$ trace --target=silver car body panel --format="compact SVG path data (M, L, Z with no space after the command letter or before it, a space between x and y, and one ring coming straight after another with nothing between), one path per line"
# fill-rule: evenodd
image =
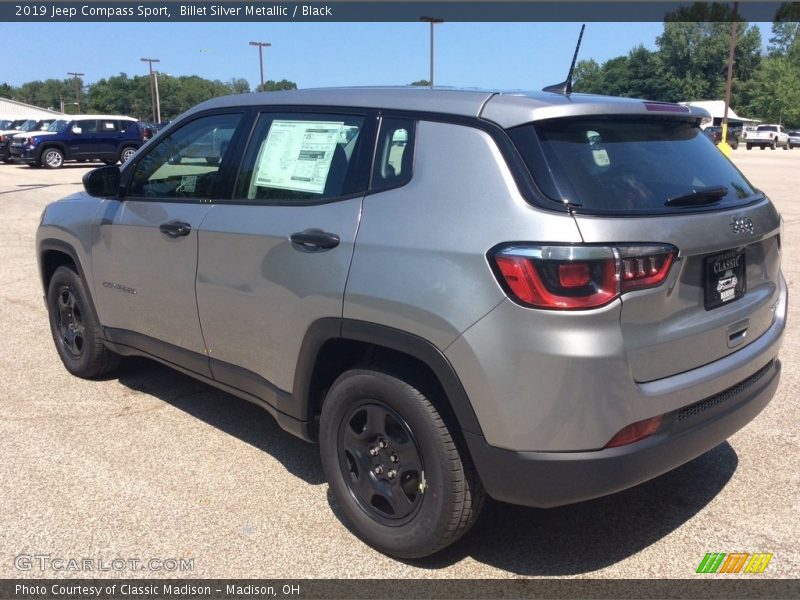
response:
M282 390L291 391L297 359L305 333L315 320L327 317L341 318L343 297L361 210L361 197L313 206L214 205L200 230L200 250L197 274L197 304L210 357L245 369L256 374ZM340 245L326 251L308 251L289 241L290 234L315 228L339 235Z
M197 353L205 354L206 350L199 321L195 296L195 281L198 254L197 231L210 206L206 204L183 203L130 198L122 202L107 200L99 213L92 253L95 278L94 299L100 322L106 327L136 332ZM187 222L192 229L188 236L172 238L160 231L158 226L173 221Z
M629 424L678 409L714 395L743 381L777 356L786 322L787 290L785 281L781 278L770 327L761 337L746 347L723 358L690 371L644 384L633 381L627 362L626 342L619 325L622 304L618 301L601 309L579 313L555 313L522 308L507 299L455 341L445 353L456 369L470 398L488 444L517 451L570 452L601 449L616 433Z
M756 340L771 326L774 316L772 308L777 300L780 263L778 240L780 217L772 204L766 200L758 204L731 210L653 218L605 218L578 216L576 220L586 243L633 243L648 242L672 244L679 249L679 258L662 286L626 294L622 299L621 328L633 380L644 382L670 376L714 361ZM704 308L704 257L732 249L745 251L747 292L744 297L709 311ZM745 216L752 220L755 233L734 233L730 219ZM740 335L741 340L731 338Z
M486 253L500 241L520 239L545 239L579 243L580 239L574 220L565 213L554 213L536 210L519 195L512 175L492 138L486 133L475 128L453 124L422 121L417 128L414 178L402 188L367 196L345 297L344 317L393 327L420 336L443 350L462 332L505 298L487 263Z

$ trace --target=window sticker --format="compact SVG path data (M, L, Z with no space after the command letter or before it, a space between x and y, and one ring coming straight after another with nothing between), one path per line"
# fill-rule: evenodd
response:
M186 193L194 193L196 189L197 177L196 175L182 175L181 178L181 182L179 186L176 191Z
M275 120L261 149L255 175L256 186L322 194L324 189L337 143L348 133L343 130L344 122Z

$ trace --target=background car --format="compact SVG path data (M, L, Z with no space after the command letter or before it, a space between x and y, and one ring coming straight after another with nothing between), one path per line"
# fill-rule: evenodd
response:
M14 137L30 132L44 130L55 121L55 118L50 119L30 119L26 121L17 129L10 132L0 132L0 160L7 163L11 162L10 146Z
M15 138L11 145L11 156L33 167L60 168L65 161L101 160L110 165L128 160L144 142L143 137L143 130L138 127L136 119L127 116L109 115L82 115L54 121L46 131L36 132L22 138Z
M795 130L793 131L789 131L789 148L791 149L795 147L800 147L800 130Z
M703 130L703 133L713 141L718 146L721 141L722 137L722 127L718 126L709 126ZM727 141L729 146L734 149L737 149L739 144L739 139L740 129L736 129L728 128L727 133Z

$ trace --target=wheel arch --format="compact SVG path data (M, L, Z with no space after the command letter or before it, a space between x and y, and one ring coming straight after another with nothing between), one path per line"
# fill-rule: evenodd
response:
M39 153L40 159L44 152L49 149L52 148L58 149L63 155L65 160L67 160L67 153L66 148L63 142L57 141L45 141L40 144L40 149Z
M39 262L40 276L44 292L46 294L53 274L58 267L63 266L70 266L74 268L83 281L88 283L80 260L77 253L69 243L56 239L50 238L42 240L39 244Z
M297 363L291 400L298 419L311 423L318 418L327 390L339 375L347 369L366 364L375 365L413 379L432 389L442 406L436 406L453 420L462 431L482 435L482 430L464 389L453 367L441 351L428 341L418 336L379 324L347 319L325 318L314 322L309 328L303 341Z

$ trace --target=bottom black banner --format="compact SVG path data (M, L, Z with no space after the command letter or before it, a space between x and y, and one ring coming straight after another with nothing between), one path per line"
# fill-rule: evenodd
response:
M196 579L167 580L161 579L38 579L0 580L0 600L80 600L94 598L113 600L151 600L174 598L197 600L298 598L305 599L368 599L405 600L409 599L456 600L503 598L538 599L630 600L639 599L800 599L800 579L720 579L713 576L689 580L565 579L421 580L336 580L286 579L264 580Z

